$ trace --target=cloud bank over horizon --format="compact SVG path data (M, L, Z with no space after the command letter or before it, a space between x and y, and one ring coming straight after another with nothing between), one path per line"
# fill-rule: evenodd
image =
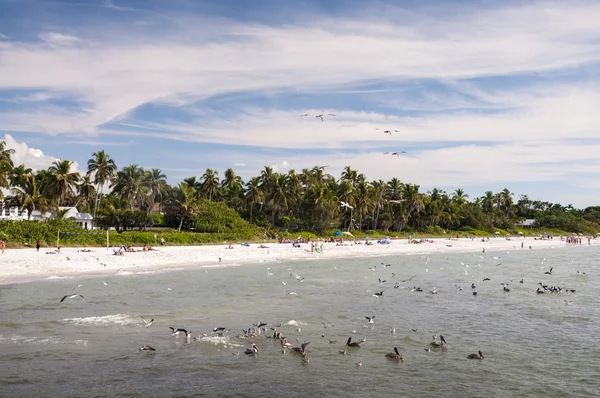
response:
M83 1L77 5L32 0L25 3L8 3L0 22L0 129L18 147L19 161L33 168L62 157L84 165L94 151L105 149L121 167L130 164L163 169L173 184L190 175L201 175L206 168L222 170L231 167L244 178L259 174L264 165L274 165L281 171L328 164L328 172L337 177L346 165L363 172L370 180L396 178L428 188L464 189L473 197L504 188L538 199L583 207L598 204L600 165L596 155L600 147L600 41L600 5L592 1L560 2L508 2L490 7L489 2L472 0L456 5L435 1L397 6L390 2L308 1L301 7L258 0L252 9L235 0L217 6L208 2L126 0L101 3ZM382 154L395 151L407 151L400 158ZM26 20L37 32L18 23ZM323 121L314 115L325 114Z

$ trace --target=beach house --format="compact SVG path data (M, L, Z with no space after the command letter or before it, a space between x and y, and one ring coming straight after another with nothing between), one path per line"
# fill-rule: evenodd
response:
M535 219L527 219L515 224L516 227L523 228L531 229L534 228L535 224Z

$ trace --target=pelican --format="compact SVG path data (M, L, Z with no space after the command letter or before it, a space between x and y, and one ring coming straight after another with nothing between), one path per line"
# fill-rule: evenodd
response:
M364 341L365 340L361 341L352 342L352 338L350 336L347 341L346 346L350 347L359 348L360 348L360 346Z
M310 342L305 342L299 347L294 347L293 346L292 351L299 354L304 357L305 355L306 357L306 348Z
M256 345L254 344L252 344L251 348L247 348L244 353L248 355L254 355L258 354L258 349Z
M386 358L398 360L403 360L403 358L401 354L399 352L397 348L398 347L394 347L394 352L391 352L385 355Z
M484 360L484 356L482 352L480 351L477 352L479 353L473 353L467 356L469 357L466 358L470 359Z
M289 348L293 345L287 341L287 338L283 338L281 341L282 348Z
M435 334L433 337L433 340L430 344L431 346L436 347L443 347L444 344L447 344L443 335L440 335L440 340L437 340L437 336Z

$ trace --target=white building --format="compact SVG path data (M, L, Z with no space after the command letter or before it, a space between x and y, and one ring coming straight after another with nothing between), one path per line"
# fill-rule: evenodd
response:
M18 206L9 206L4 200L0 200L0 220L24 220L28 219L28 211L26 210L21 211Z
M32 211L30 218L27 210L25 209L21 211L19 207L20 206L10 205L4 200L0 198L0 220L37 220L39 221L55 217L50 213L42 213L36 210ZM66 210L64 217L66 219L72 218L80 226L85 229L92 229L93 216L88 213L81 213L74 207L59 207L59 210Z

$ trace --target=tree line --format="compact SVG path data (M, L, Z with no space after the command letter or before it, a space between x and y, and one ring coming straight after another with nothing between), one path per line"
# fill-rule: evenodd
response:
M202 175L192 176L173 186L167 184L167 176L159 169L144 169L135 164L118 168L114 160L103 150L93 153L88 162L85 174L74 171L72 160L58 160L46 169L34 171L24 165L14 165L11 156L15 152L0 141L0 186L10 190L4 201L30 213L35 210L52 213L56 219L62 217L61 206L76 206L78 210L92 213L98 227L114 227L119 231L135 228L144 229L159 224L185 230L208 232L219 230L219 223L231 223L220 219L222 214L233 211L250 224L274 230L310 231L319 233L330 230L377 230L386 232L419 231L441 233L445 230L475 230L491 232L495 229L511 229L522 219L534 219L538 228L552 228L572 232L594 233L600 230L600 206L583 209L530 199L525 195L516 195L507 189L497 192L488 191L479 197L471 198L460 188L450 193L437 188L421 193L419 185L406 183L397 178L369 181L363 173L346 166L338 179L329 174L322 165L281 174L268 165L257 175L245 181L229 167L220 179L218 171L208 168ZM161 212L153 211L158 205Z

